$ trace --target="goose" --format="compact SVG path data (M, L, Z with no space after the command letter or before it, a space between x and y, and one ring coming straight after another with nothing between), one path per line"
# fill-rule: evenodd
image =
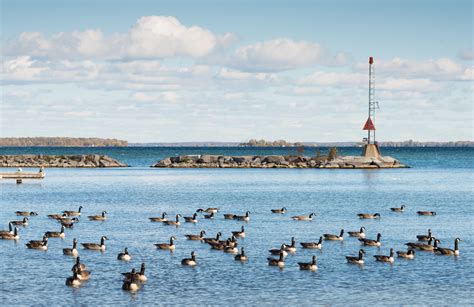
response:
M103 212L99 215L96 215L88 216L88 219L92 221L103 221L107 220L106 214L108 213L105 211L101 211Z
M316 256L313 255L312 257L312 261L308 263L298 262L298 263L300 270L304 270L315 271L318 269L316 261Z
M65 231L64 233L65 227L63 226L61 226L61 230L59 232L55 231L49 231L45 233L45 236L49 238L65 238Z
M181 264L187 266L196 266L197 264L196 258L196 254L193 250L193 252L191 252L191 258L186 258L182 259Z
M147 277L145 274L145 263L142 263L141 266L140 272L136 272L135 275L137 277L138 281L142 282L142 283L147 281ZM121 273L124 277L124 280L130 280L132 277L132 272Z
M232 235L231 237L225 240L221 240L217 243L224 244L227 246L233 247L237 246L237 241L235 237L235 236Z
M117 257L117 260L130 261L132 258L128 251L128 249L129 248L125 247L124 251L119 253Z
M310 216L299 215L301 216L294 216L290 217L294 220L301 221L312 221L314 216L315 216L315 213L311 213L311 214L308 215Z
M11 221L10 222L11 224L15 226L27 226L28 224L28 219L29 221L28 217L24 217L22 220L18 221L19 220Z
M281 268L283 268L285 265L284 256L283 252L281 252L279 253L279 257L278 259L270 258L272 257L267 258L269 267L270 266L277 266Z
M200 208L199 210L198 208L196 212L214 213L218 213L219 209L217 208L208 208L204 210Z
M0 234L0 239L9 240L18 240L20 237L18 232L18 228L16 227L15 226L13 233L6 233Z
M248 222L250 219L250 212L248 211L246 211L245 215L241 216L240 215L236 215L232 218L235 220L243 221Z
M223 233L219 232L217 233L215 238L204 238L203 240L204 242L210 244L208 243L215 242L219 242L219 240L222 235L222 234Z
M406 207L405 205L401 205L401 206L399 209L398 207L390 208L391 211L396 212L404 212Z
M414 259L415 255L415 251L411 249L409 249L409 250L405 252L406 251L397 251L397 256L400 258L410 259Z
M285 245L285 249L286 251L291 253L295 253L297 248L296 247L296 241L294 237L292 237L291 240L291 244L289 245Z
M185 222L192 223L196 223L198 222L197 217L197 213L194 213L192 217L184 217Z
M56 220L66 217L64 214L50 214L46 216L51 219L56 219Z
M246 235L244 226L241 226L241 230L239 231L232 231L233 236L236 237L245 238Z
M322 244L323 238L321 235L318 242L300 242L300 245L305 249L320 249L322 248Z
M170 243L158 243L154 244L158 249L167 250L171 250L171 251L175 250L175 246L174 241L177 239L173 236L171 236L170 239Z
M390 254L389 256L385 255L374 255L375 260L381 262L393 263L394 261L394 251L392 247L390 250Z
M58 220L60 223L60 224L66 228L71 229L73 228L75 223L79 222L79 219L75 217L71 219L62 220L64 219Z
M409 249L414 249L422 251L433 251L438 247L439 242L441 241L432 236L428 242L428 244L422 243L415 243L411 242L404 244L407 245ZM432 245L431 245L433 242L434 240L434 244Z
M79 267L77 267L73 266L73 270L76 270L77 274L79 280L84 281L89 280L90 276L90 272L85 270L83 270Z
M211 214L204 215L204 218L207 219L214 219L215 213L213 212L209 213Z
M280 208L282 209L271 209L271 212L277 214L285 214L287 211L288 210L284 207Z
M436 212L434 211L417 211L418 216L419 215L428 216L432 216L436 215Z
M238 261L244 262L248 260L248 258L245 253L244 248L245 247L241 247L241 249L240 253L235 256L234 258L237 262Z
M60 223L70 224L71 223L79 222L79 219L76 217L62 217L56 220Z
M206 234L205 230L201 230L200 234L186 234L185 236L188 240L203 241L205 239L204 236Z
M239 252L237 246L237 244L233 245L235 246L230 246L228 245L224 247L224 251L225 253L236 254Z
M416 236L419 242L420 241L430 241L428 240L432 237L432 233L431 229L428 229L428 234L426 235L418 235Z
M434 237L430 237L427 244L423 243L415 242L409 242L404 244L407 245L409 249L419 249L420 246L427 245L431 245L436 238Z
M235 219L233 218L237 215L233 214L223 214L225 220L226 219L230 220Z
M361 245L368 246L377 246L377 247L381 246L381 241L380 243L381 235L382 234L378 233L377 236L376 240L363 238L359 238L359 241L363 244Z
M380 214L379 213L371 214L365 213L361 213L356 215L361 219L375 219L380 218Z
M41 245L46 238L46 240L48 239L44 233L41 240L31 240L27 243L30 243L32 245Z
M81 243L84 249L92 250L96 250L105 251L106 248L105 241L109 239L105 236L102 236L100 240L100 244L94 243Z
M17 211L14 213L18 216L36 216L39 214L36 212L21 211Z
M224 242L213 242L209 243L212 249L217 250L225 250L227 247L232 248L234 247L232 246L230 246L230 239L228 239Z
M72 269L73 270L86 270L86 265L80 261L80 257L78 257L77 256L76 261Z
M72 248L63 248L63 254L66 255L76 257L78 255L77 244L77 240L75 237L73 240L73 244Z
M459 243L461 240L460 238L456 238L454 242L454 249L444 248L437 247L434 251L436 255L455 256L459 256Z
M340 234L341 235L329 234L324 234L324 240L333 241L343 241L344 239L343 234L344 236L344 229L341 229Z
M161 217L152 217L148 219L152 222L163 222L167 221L167 217L166 219L167 213L165 212L163 212Z
M171 221L169 220L163 222L164 225L166 225L179 226L181 224L179 220L179 219L181 216L181 214L176 214L175 221Z
M28 249L35 249L42 250L46 251L48 248L48 239L46 236L42 241L38 242L31 242L31 241L25 244L26 245Z
M361 227L359 231L348 231L349 236L352 237L361 238L365 238L366 236L365 229L366 231L365 227Z
M270 248L269 253L273 255L278 255L283 254L284 258L285 257L289 254L288 253L285 249L286 247L285 243L284 245L283 243L279 249L271 249Z
M363 258L365 254L365 251L362 249L359 250L359 255L357 256L346 256L346 259L348 263L353 264L363 265L364 264L364 260Z
M122 289L125 291L135 292L139 290L140 289L140 285L138 282L137 274L135 270L135 268L133 268L130 273L130 279L125 279L123 282Z
M9 230L0 230L0 236L4 234L13 234L13 227L12 223L7 224L9 225Z
M81 211L83 207L81 206L79 206L78 211L62 211L63 214L67 216L79 216L81 215Z
M73 271L73 276L67 278L65 284L68 286L73 287L77 287L81 286L81 282L79 278L78 279L78 274L76 270L74 273Z

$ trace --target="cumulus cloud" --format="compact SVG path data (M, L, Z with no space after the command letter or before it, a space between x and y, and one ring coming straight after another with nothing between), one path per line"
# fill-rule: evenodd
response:
M336 87L357 86L367 85L367 75L362 73L342 72L332 72L318 71L314 73L302 78L297 83L301 85L332 86Z
M469 67L471 68L466 68L460 78L460 80L467 81L473 81L474 79L474 67Z
M470 48L462 50L459 53L459 58L462 58L460 59L470 61L474 60L474 50L473 48Z

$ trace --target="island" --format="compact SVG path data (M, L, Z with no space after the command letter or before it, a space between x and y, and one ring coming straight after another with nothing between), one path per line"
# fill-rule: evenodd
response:
M7 147L76 147L123 147L128 146L128 142L123 140L112 139L94 138L84 138L62 137L22 137L18 138L14 137L9 137L5 138L0 138L0 146Z

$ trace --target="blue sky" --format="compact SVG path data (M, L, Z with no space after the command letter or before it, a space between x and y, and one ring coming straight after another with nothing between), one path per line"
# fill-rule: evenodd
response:
M377 98L381 107L376 120L380 140L472 140L473 1L73 1L2 1L1 5L1 33L2 71L0 136L90 136L123 138L133 142L220 141L242 141L250 138L283 139L294 141L335 141L358 140L365 135L360 129L365 120L367 100L367 57L372 55L376 58Z

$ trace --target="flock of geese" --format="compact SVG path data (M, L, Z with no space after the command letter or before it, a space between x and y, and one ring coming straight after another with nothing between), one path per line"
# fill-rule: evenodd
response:
M235 255L234 260L242 262L248 261L248 257L245 253L244 247L238 249L239 239L247 237L243 224L238 231L232 231L232 235L226 239L221 239L223 233L219 232L213 237L206 237L206 230L201 230L199 234L185 234L186 240L200 241L209 245L212 249ZM417 235L417 241L406 243L407 251L396 251L397 257L407 259L414 259L415 251L422 251L431 252L438 255L453 256L459 256L459 238L454 239L454 249L438 247L440 241L433 236L431 229L428 229L427 234ZM61 226L60 231L46 231L41 240L31 240L25 244L28 249L48 250L48 238L65 238L65 228L73 228L78 221L83 207L81 205L77 211L64 211L60 214L49 214L48 218L58 221ZM63 249L63 255L75 257L76 260L71 270L73 275L66 279L66 286L78 287L90 278L90 273L85 264L81 262L78 249L78 242L75 237L72 242L72 247ZM216 219L219 208L208 208L204 209L199 209L191 216L183 216L177 213L174 218L168 219L166 211L157 217L149 217L150 222L179 227L183 218L185 223L198 223L198 218L211 219ZM39 215L35 212L23 211L16 211L15 215L24 217L20 220L9 221L9 230L0 230L0 239L7 240L20 240L19 227L28 226L29 218ZM130 272L122 273L123 277L122 289L127 291L136 292L147 279L145 272L145 263L142 263L139 272L133 268ZM298 251L294 236L289 244L281 244L280 248L270 249L269 253L278 258L268 257L268 266L285 267L285 261L287 256ZM347 231L348 236L359 240L363 247L380 247L382 234L378 233L375 239L366 238L366 230L363 226L357 231ZM339 234L323 234L318 241L310 242L300 242L300 246L305 249L321 249L324 241L343 241L345 232L342 228ZM107 236L102 236L99 243L80 243L83 249L105 252ZM364 265L365 249L360 249L357 255L346 256L346 260L349 264ZM313 255L310 262L299 262L298 266L302 270L316 271L318 269L316 256ZM244 215L225 213L222 217L227 220L233 220L249 222L251 213L247 211ZM157 249L173 251L176 247L175 243L176 237L172 235L168 242L154 244ZM374 255L375 261L390 263L395 263L395 251L391 247L389 255ZM181 260L183 266L198 266L197 255L194 250L189 257ZM117 256L118 261L129 261L133 258L126 247ZM299 215L290 217L296 221L312 221L316 213L311 213L307 215ZM102 210L101 214L86 217L92 221L107 221L107 212ZM380 213L361 213L357 215L360 219L380 219ZM272 214L286 214L288 210L284 207L279 209L271 209ZM435 211L417 211L417 215L432 216L436 215ZM405 211L405 205L398 208L390 208L391 211L401 213Z

